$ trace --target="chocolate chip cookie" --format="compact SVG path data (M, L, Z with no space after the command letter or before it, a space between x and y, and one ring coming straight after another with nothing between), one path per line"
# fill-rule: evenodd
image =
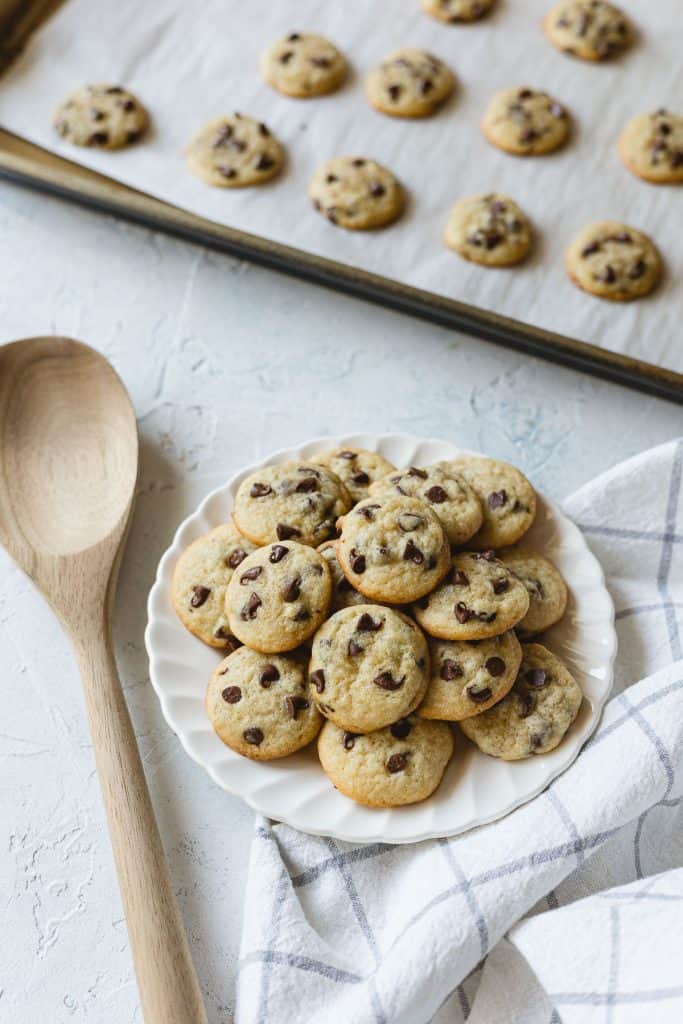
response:
M322 713L342 729L358 732L369 732L386 726L411 712L423 699L429 679L429 658L426 639L416 623L395 609L367 604L341 610L332 615L317 632L313 641L309 675L312 696Z
M509 631L496 637L475 641L456 641L430 640L431 677L427 693L417 712L423 718L453 721L459 721L481 713L494 705L508 693L514 683L521 663L522 651L514 631Z
M390 462L377 453L357 448L336 448L314 456L315 463L330 469L341 479L355 503L368 496L370 484L396 469Z
M426 51L415 48L404 48L394 52L368 74L365 85L367 98L371 106L383 113L396 117L417 118L431 115L451 94L454 87L454 76L448 67L439 59Z
M336 547L336 541L331 540L320 545L317 549L327 561L332 577L332 594L331 613L344 608L367 603L367 598L352 587L342 571L337 558Z
M500 193L487 193L462 199L455 204L448 219L444 235L445 244L465 259L486 266L497 267L517 264L526 258L532 246L532 233L529 221L519 206L507 196Z
M443 22L453 23L474 21L486 15L494 5L495 0L422 0L423 9L431 16Z
M316 546L334 535L336 520L352 506L351 497L341 480L330 470L314 463L290 462L264 467L249 475L239 486L233 509L233 518L240 532L257 544L261 544L292 539L301 543Z
M274 43L266 50L261 59L261 70L266 81L278 91L290 97L305 98L327 94L337 89L345 78L347 67L344 57L330 41L321 36L311 33L293 32Z
M515 155L539 155L549 153L563 146L569 135L570 119L566 108L545 92L527 87L502 90L492 98L482 121L482 131L489 142L508 153Z
M567 272L571 280L581 289L601 298L614 301L629 301L650 293L659 282L662 271L661 257L654 243L643 233L620 222L610 221L600 221L586 226L576 237L567 250L565 262Z
M228 584L226 596L226 608L231 632L250 647L258 651L275 652L293 650L312 635L325 619L331 603L332 581L330 570L324 557L311 547L286 540L256 550L243 561Z
M451 729L445 722L431 722L410 716L388 727L364 736L345 731L328 721L324 726L318 739L318 752L323 769L337 790L357 803L371 807L390 807L414 803L426 799L438 788L453 751L454 741Z
M444 463L452 470L463 476L478 495L482 504L484 519L481 529L469 543L470 547L479 550L495 549L508 546L519 540L532 524L536 513L536 496L533 487L524 475L513 466L501 461L478 456L464 456Z
M458 553L454 555L451 570L436 590L424 597L413 606L415 616L420 625L433 637L456 640L476 640L498 635L512 629L526 614L529 608L529 596L523 583L490 551Z
M447 572L450 564L450 546L441 522L433 510L419 499L400 495L377 495L358 503L341 522L341 534L337 547L337 555L343 572L354 588L373 600L397 604L415 600L432 590Z
M526 588L530 598L529 611L515 628L518 635L523 639L527 639L544 631L560 620L565 612L568 598L567 587L563 578L551 561L536 552L516 548L500 551L500 558L509 569L519 578Z
M629 20L620 9L604 0L562 0L548 12L543 21L544 32L555 47L562 52L590 61L602 61L619 54L632 42L633 28Z
M495 706L481 714L460 722L460 728L485 754L505 760L517 760L536 754L544 754L558 746L578 714L582 699L581 690L564 664L546 648L539 644L524 644L521 668L512 690Z
M418 498L430 506L441 522L451 545L461 545L468 541L479 529L484 519L480 501L474 491L464 478L443 464L421 468L413 466L405 470L393 472L370 486L370 496L394 494Z
M205 643L217 648L231 650L239 646L239 642L230 631L225 605L225 594L231 578L246 557L256 549L254 544L240 534L233 525L222 524L196 540L186 548L180 557L174 571L172 587L172 602L179 617L185 627Z
M672 113L661 107L653 113L637 115L627 123L619 139L618 148L621 159L627 168L635 175L650 182L667 184L683 182L683 115Z
M269 655L242 647L221 661L211 676L206 695L206 708L212 727L223 742L238 753L255 760L269 760L286 756L306 746L318 734L323 720L309 694L306 676L307 660L303 653L287 655Z
M93 84L76 89L56 110L53 121L56 132L67 141L78 146L112 150L119 149L137 142L148 128L148 113L138 99L128 90L118 85L104 84Z
M189 142L186 152L187 164L190 171L206 183L216 187L238 188L265 183L279 173L284 161L284 154L281 146L265 124L239 113L217 118L204 125Z
M309 195L315 208L333 224L352 230L364 230L383 226L395 220L403 210L404 198L402 187L390 170L373 160L356 156L339 156L326 161L316 172L309 186Z

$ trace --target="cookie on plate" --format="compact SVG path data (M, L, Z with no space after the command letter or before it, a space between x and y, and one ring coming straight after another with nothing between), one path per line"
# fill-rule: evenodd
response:
M443 22L454 23L475 21L486 15L494 5L495 0L422 0L422 6L427 14Z
M286 756L304 747L318 734L323 720L309 694L306 676L307 661L304 654L268 655L242 647L221 661L211 676L206 695L206 708L212 727L223 742L238 753L255 760L269 760Z
M313 33L293 32L273 43L264 53L261 59L261 70L266 81L278 91L290 97L305 98L327 94L337 89L345 78L347 69L345 58L328 39Z
M520 539L532 525L536 512L536 496L532 485L518 469L504 462L480 456L463 456L445 463L450 469L463 476L478 495L482 503L484 519L482 527L470 542L468 546L477 550L497 549L511 545Z
M425 694L429 677L429 659L427 641L415 622L392 608L368 604L339 610L324 623L314 637L309 670L311 693L322 713L342 729L358 732L369 732L383 727L410 713L420 702Z
M661 257L654 243L643 233L621 222L601 221L586 226L575 238L567 250L565 262L567 272L571 280L581 289L595 296L614 301L628 301L648 294L655 288L661 278L662 268Z
M336 551L336 541L330 540L320 545L317 549L327 561L332 577L332 594L331 613L345 608L367 603L367 598L356 590L352 586L344 574L339 564Z
M605 0L561 0L544 16L543 27L546 35L556 48L562 52L590 61L602 61L621 53L631 43L634 33L630 21L620 9Z
M405 470L396 470L370 486L370 496L394 494L419 498L431 507L441 522L451 545L465 544L480 528L483 518L480 500L466 480L443 464L421 468L412 466Z
M461 199L454 205L447 222L444 239L446 245L465 259L486 266L496 267L514 265L525 259L531 249L532 237L530 222L519 206L507 196L500 193L487 193Z
M523 583L490 551L457 553L453 556L452 569L436 590L424 597L413 606L415 616L420 625L433 637L456 640L476 640L498 635L512 629L527 613L529 606L529 596Z
M459 721L481 713L501 700L510 690L517 676L522 656L520 644L513 630L495 637L476 641L462 641L430 640L431 679L426 695L417 712L423 718L451 721Z
M545 92L527 87L506 89L496 94L490 102L482 122L482 131L489 142L506 152L515 155L540 155L552 152L563 146L569 135L570 119L566 108Z
M505 760L517 760L536 754L546 753L558 746L577 716L582 700L580 688L562 661L540 644L524 644L521 668L512 690L495 706L479 715L462 721L460 727L467 737L475 743L483 753Z
M265 124L239 113L214 119L203 126L191 139L186 150L186 157L189 170L207 184L217 187L238 188L265 183L279 173L284 161L284 154L281 146Z
M233 651L240 643L230 630L225 607L225 595L230 579L247 556L256 549L254 544L240 534L230 522L219 526L200 537L188 546L181 555L174 570L172 586L172 602L176 612L185 627L207 645Z
M454 86L454 76L446 64L426 51L415 48L403 48L392 53L367 75L365 86L367 99L374 108L383 113L396 117L417 118L430 115L452 94Z
M364 735L357 735L339 728L331 722L325 723L318 740L318 752L323 769L337 790L358 803L371 807L390 807L414 803L428 798L439 786L453 751L454 741L451 729L445 722L431 722L410 716L386 728Z
M500 560L519 578L526 588L530 599L529 610L515 628L518 635L523 639L527 639L544 631L560 620L565 613L568 595L566 583L560 573L550 560L536 552L522 549L513 548L499 552Z
M434 588L448 571L450 564L450 545L440 520L430 507L417 498L391 494L374 496L359 502L341 522L341 533L337 547L337 556L342 570L352 586L372 600L397 604L416 600Z
M70 143L79 146L115 150L137 142L147 129L149 120L147 112L138 99L128 90L118 85L104 84L93 84L78 88L57 108L53 121L56 132Z
M380 227L396 220L403 210L404 196L402 187L390 170L373 160L356 156L338 156L326 161L314 174L309 187L309 195L315 208L333 224L352 230L363 230Z
M316 464L295 461L262 467L243 480L236 495L233 510L233 518L240 532L259 545L290 539L314 546L334 536L336 520L352 506L351 497L341 480L328 469Z
M341 479L355 503L368 496L370 485L396 468L379 453L357 448L337 448L317 454L313 457L316 464L320 464L331 470Z
M635 175L650 182L667 184L683 182L683 115L672 113L661 107L653 113L637 115L628 122L623 130L618 143L618 151L625 166Z
M324 557L311 547L288 541L260 548L248 556L233 575L226 592L226 610L231 631L243 643L258 651L273 652L293 650L310 637L325 619L331 603L332 581L330 570Z

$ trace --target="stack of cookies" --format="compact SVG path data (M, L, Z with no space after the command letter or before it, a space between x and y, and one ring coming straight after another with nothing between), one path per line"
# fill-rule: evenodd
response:
M563 617L568 590L557 568L541 554L519 545L536 514L536 495L529 481L513 465L470 455L428 466L398 470L377 453L354 448L325 451L308 461L266 466L242 481L236 494L231 523L221 525L189 546L178 561L173 579L173 603L183 624L203 642L227 652L209 680L205 706L213 728L222 741L238 753L256 760L281 759L316 739L321 766L338 791L367 806L388 807L424 800L437 789L454 749L453 723L486 754L510 761L545 753L557 747L577 714L583 695L564 664L543 645L530 641Z

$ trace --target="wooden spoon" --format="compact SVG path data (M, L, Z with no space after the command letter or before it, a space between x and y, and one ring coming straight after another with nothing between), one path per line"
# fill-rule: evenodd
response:
M134 411L122 383L107 361L91 348L65 337L30 338L0 347L0 541L45 596L72 641L82 678L91 734L119 880L145 1021L149 1024L205 1024L206 1016L175 898L129 715L116 669L111 638L111 610L118 568L132 508L137 473L138 445Z

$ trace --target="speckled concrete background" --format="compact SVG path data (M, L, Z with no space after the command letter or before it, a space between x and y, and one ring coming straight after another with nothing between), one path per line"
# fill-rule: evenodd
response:
M447 438L517 463L546 492L559 500L585 481L629 455L682 433L683 413L680 408L316 288L4 185L0 187L2 258L0 341L51 331L87 340L110 358L130 390L139 418L142 463L137 508L119 589L115 629L119 662L173 875L213 1024L227 1020L231 1006L252 813L220 790L187 758L163 720L149 683L143 641L146 597L159 559L177 524L204 493L240 466L279 447L322 433L401 430ZM0 552L0 674L3 680L0 750L1 887L0 1020L3 1024L133 1024L141 1019L76 670L53 617L24 578Z

